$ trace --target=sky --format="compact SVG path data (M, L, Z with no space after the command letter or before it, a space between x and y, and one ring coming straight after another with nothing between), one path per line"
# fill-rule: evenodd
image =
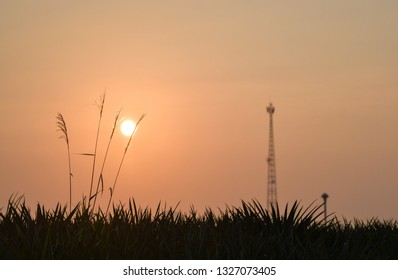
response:
M160 202L187 211L192 206L199 210L239 206L240 201L256 199L265 205L267 189L267 164L269 119L266 108L271 101L275 107L274 128L278 203L283 207L298 200L305 208L311 203L322 204L322 193L328 193L328 210L338 217L365 219L398 219L398 31L398 2L393 0L307 1L177 1L12 1L0 0L0 208L5 206L12 195L24 195L26 202L34 208L38 202L49 208L69 202L69 185L67 149L56 126L56 114L62 112L68 129L71 150L73 206L89 193L93 157L78 155L82 153L93 153L99 114L97 105L102 93L106 93L95 174L97 178L116 113L121 109L121 117L135 120L146 113L128 150L114 192L114 202L126 203L131 197L142 206L154 207ZM103 175L106 190L99 201L106 205L127 140L117 129L111 144Z

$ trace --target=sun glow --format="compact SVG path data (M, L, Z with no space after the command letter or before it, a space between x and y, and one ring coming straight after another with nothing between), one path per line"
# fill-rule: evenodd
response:
M120 126L120 129L123 135L129 137L133 134L136 127L136 123L129 119L123 120Z

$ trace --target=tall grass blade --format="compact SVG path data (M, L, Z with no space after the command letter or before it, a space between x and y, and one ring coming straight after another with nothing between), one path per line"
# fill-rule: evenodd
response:
M99 111L99 118L97 131L95 145L93 159L93 163L91 177L90 186L89 199L88 204L88 208L90 208L90 204L92 195L92 191L94 178L95 169L97 153L98 141L100 130L104 105L105 102L106 90L105 91L100 97L100 101L99 104L97 104Z
M132 134L130 136L125 148L121 161L119 165L118 169L113 186L111 189L110 196L108 203L107 208L105 213L107 214L112 200L115 188L120 172L125 157L127 153L127 151L134 136L139 126L139 125L144 118L146 114L143 114L139 119L137 122Z
M65 120L62 114L58 113L56 117L57 121L57 127L58 127L57 131L61 131L62 135L61 134L60 138L65 140L66 141L68 157L69 175L69 207L71 212L72 204L72 180L73 174L72 176L71 166L70 149L68 132Z
M111 142L113 138L113 136L119 120L120 113L122 109L120 109L116 114L112 129L109 139L104 157L101 168L100 173L97 184L97 186L95 194L97 194L99 193L99 188L101 184L101 194L103 193L104 185L103 176L103 172L108 154ZM95 208L97 197L97 195L94 197L93 208Z

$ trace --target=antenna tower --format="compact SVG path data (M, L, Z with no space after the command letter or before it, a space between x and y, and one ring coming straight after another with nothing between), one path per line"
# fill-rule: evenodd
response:
M275 155L274 141L273 124L273 115L275 111L275 106L274 108L271 102L270 104L267 108L267 112L268 112L270 117L269 132L269 148L267 161L268 163L268 178L267 201L267 208L268 206L271 210L271 206L277 204L276 178Z

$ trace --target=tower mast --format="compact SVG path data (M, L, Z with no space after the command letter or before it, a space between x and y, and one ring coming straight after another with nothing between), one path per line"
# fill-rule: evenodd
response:
M267 108L267 112L268 112L270 117L269 130L269 146L267 162L268 162L268 177L267 200L267 206L270 210L272 205L273 205L274 207L277 202L276 178L275 155L274 141L273 124L273 115L275 111L275 107L274 107L271 102Z

